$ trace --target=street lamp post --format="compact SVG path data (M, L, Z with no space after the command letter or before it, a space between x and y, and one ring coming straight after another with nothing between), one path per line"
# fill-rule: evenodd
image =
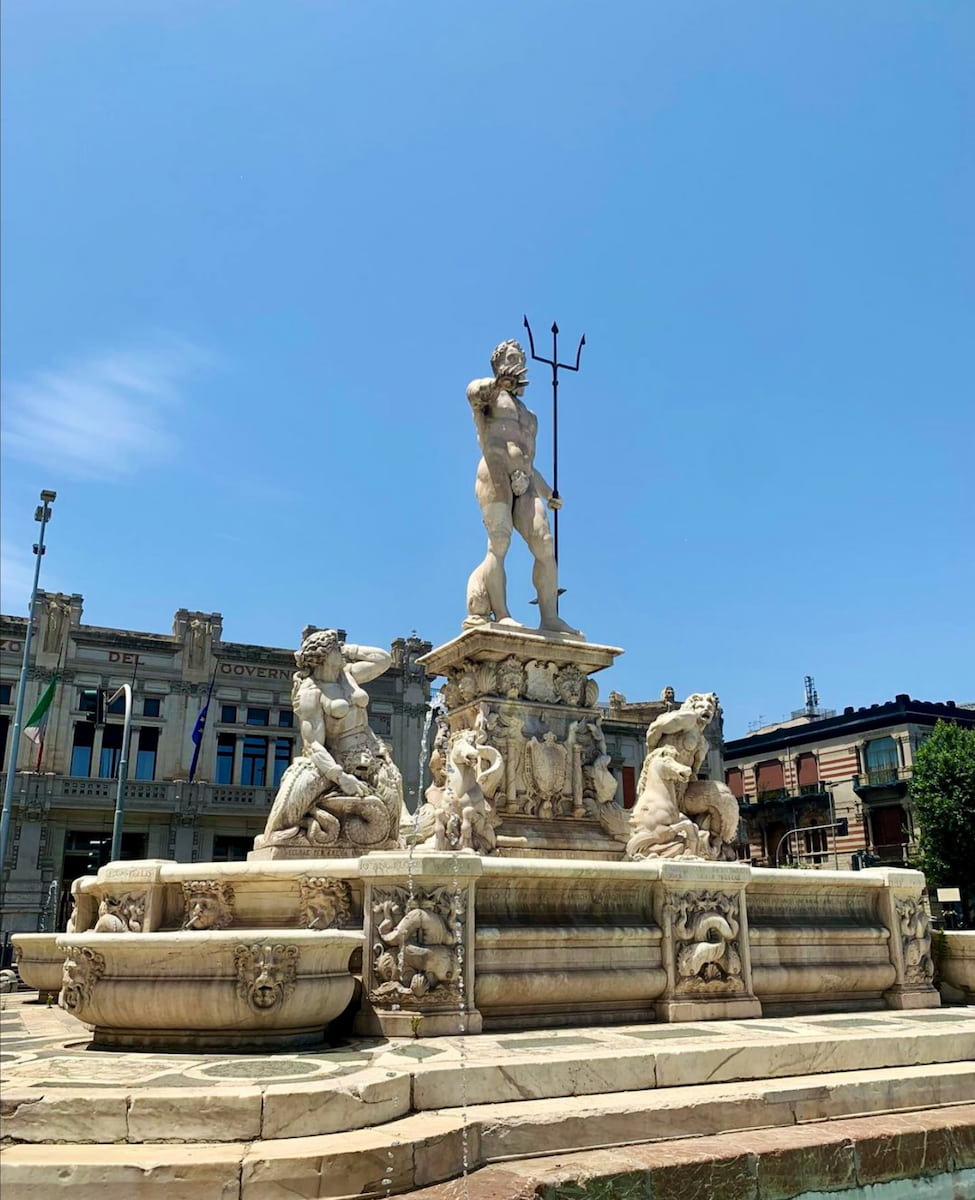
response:
M128 773L128 759L133 701L131 686L126 682L106 701L109 705L120 695L124 693L125 699L125 711L121 753L119 762L116 801L111 850L111 861L118 861L121 856L121 845L124 816L124 791Z
M6 879L7 851L11 819L13 789L15 784L17 760L20 748L19 744L26 694L26 686L41 561L45 552L44 539L46 525L52 515L50 506L56 498L56 492L44 489L40 494L41 503L35 511L35 519L41 526L38 541L33 547L36 560L23 651L23 657L17 692L14 720L11 733L11 746L0 817L0 879Z

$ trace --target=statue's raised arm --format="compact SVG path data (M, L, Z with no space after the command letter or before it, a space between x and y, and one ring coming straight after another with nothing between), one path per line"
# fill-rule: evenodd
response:
M392 660L390 653L380 648L345 643L342 650L343 656L347 665L346 670L357 683L365 683L383 674L390 667Z

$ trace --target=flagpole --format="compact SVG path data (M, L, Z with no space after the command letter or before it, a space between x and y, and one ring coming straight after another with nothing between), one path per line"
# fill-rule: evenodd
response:
M35 519L41 526L38 541L33 548L36 559L24 644L23 658L19 680L14 720L11 732L10 748L10 759L4 785L2 811L0 815L0 881L5 881L7 874L7 850L11 820L13 790L20 747L19 743L26 693L26 687L41 562L45 550L44 537L46 526L52 515L50 505L56 498L55 491L43 490L40 494L41 503L35 511Z
M66 633L59 655L59 658L54 677L55 684L62 678L66 663L68 642L70 637L70 627ZM35 773L39 775L46 744L46 729L49 719L41 731ZM56 745L57 724L55 722L55 743Z
M204 706L197 720L198 729L195 727L191 735L194 741L194 749L187 782L192 783L194 779L204 735L217 669L215 665L211 678Z

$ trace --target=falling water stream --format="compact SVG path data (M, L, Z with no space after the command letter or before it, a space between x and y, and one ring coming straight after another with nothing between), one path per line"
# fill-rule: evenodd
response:
M467 1090L465 1049L467 1028L466 980L463 976L463 951L465 947L465 918L459 916L462 898L460 879L457 870L458 855L456 849L453 853L454 887L454 944L457 962L457 987L460 991L460 1062L461 1102L461 1161L463 1173L463 1194L469 1196L469 1171L471 1167L467 1130ZM424 802L424 781L430 756L430 731L435 720L448 710L441 689L427 701L418 754L417 799L413 813L411 834L407 840L407 906L415 900L415 866L413 857L419 836L420 809ZM400 1139L392 1139L387 1151L387 1167L382 1182L388 1200L393 1186L395 1166L395 1153L401 1144ZM407 947L400 946L400 973L402 978L403 958ZM396 1011L400 1006L394 1002L391 1006Z
M56 919L59 885L58 880L51 880L41 911L38 924L38 931L43 933L52 932Z

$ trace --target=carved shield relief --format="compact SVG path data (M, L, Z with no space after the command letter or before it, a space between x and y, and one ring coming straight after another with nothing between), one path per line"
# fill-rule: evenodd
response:
M527 780L531 792L543 800L554 801L562 796L568 779L569 755L567 748L556 740L554 734L545 734L544 742L534 737L527 743L525 760Z

